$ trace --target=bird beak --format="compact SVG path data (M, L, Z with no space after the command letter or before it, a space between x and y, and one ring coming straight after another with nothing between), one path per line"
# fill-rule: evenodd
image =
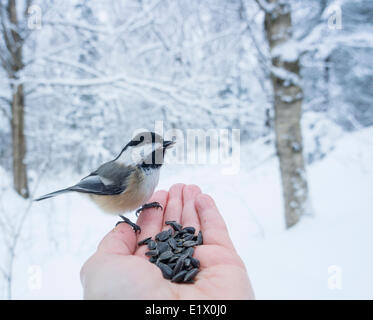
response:
M171 148L175 143L175 141L164 141L163 144L163 148L166 149Z

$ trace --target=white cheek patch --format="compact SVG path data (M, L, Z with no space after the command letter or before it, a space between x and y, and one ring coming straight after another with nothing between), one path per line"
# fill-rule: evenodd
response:
M143 145L141 144L137 146L128 148L129 149L125 150L118 160L116 160L126 165L136 165L140 163L150 155L154 151L162 148L162 144L160 143L148 143Z

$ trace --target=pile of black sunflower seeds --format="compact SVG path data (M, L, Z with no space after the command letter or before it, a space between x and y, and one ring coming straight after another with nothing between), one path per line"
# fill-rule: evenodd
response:
M156 235L154 240L150 237L139 242L138 245L146 245L150 250L144 254L149 257L149 261L159 267L163 275L163 277L177 283L194 283L194 279L199 271L200 264L199 260L193 258L194 248L195 246L203 244L202 232L200 230L197 236L195 233L195 227L184 227L175 221L166 221L165 224L171 226L171 228Z

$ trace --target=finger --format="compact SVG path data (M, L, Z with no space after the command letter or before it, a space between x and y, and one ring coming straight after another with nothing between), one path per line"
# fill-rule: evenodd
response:
M207 244L218 245L234 250L233 244L229 236L227 227L215 204L214 200L209 196L205 194L201 194L196 197L195 204L197 212L199 217L200 225L203 236L203 244Z
M182 196L185 185L180 183L181 184L176 184L171 187L169 191L169 195L166 209L164 214L163 225L162 229L164 230L169 229L169 226L165 225L166 220L167 221L175 221L179 223L180 223L181 219L182 210L183 204L183 198Z
M137 223L141 227L141 232L138 236L138 242L146 238L150 237L154 238L155 235L160 232L162 228L163 216L163 211L158 208L150 208L152 209L147 209L140 213ZM164 210L167 204L168 192L163 190L155 192L148 202L157 202L161 204ZM143 255L146 250L147 252L147 246L140 246L137 251Z
M195 200L198 195L201 194L201 190L198 186L194 185L189 185L184 188L183 193L183 208L181 220L184 227L191 226L195 228L197 232L200 230L200 223L195 206Z
M103 251L109 253L125 255L129 255L133 254L136 248L137 237L131 226L125 223L120 223L111 231L103 238L98 247L98 253Z

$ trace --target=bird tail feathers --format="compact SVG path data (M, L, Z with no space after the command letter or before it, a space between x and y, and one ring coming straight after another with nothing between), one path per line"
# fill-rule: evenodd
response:
M54 197L61 194L72 191L69 189L71 188L65 188L67 189L63 189L50 193L44 195L35 199L32 200L34 201L39 201Z

